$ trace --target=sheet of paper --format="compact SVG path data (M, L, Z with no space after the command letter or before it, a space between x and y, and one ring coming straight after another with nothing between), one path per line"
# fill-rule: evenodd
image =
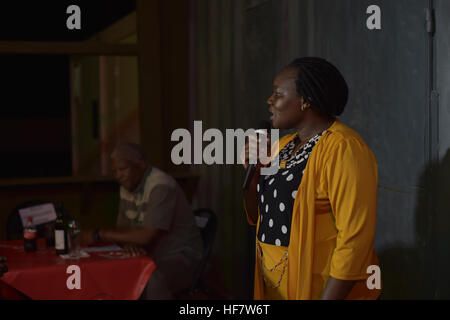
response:
M79 258L88 258L91 256L88 253L83 250L81 250L79 256ZM66 259L74 259L69 255L71 254L65 254L63 255L59 255L61 258Z
M111 252L108 254L99 254L99 256L104 258L111 259L126 259L131 258L130 255L122 253L123 252L119 252L113 253L115 252Z
M24 248L23 246L13 245L4 244L0 244L0 248L18 249L22 249Z
M120 246L116 245L108 245L110 246L106 246L88 247L83 249L84 251L89 252L106 252L117 251L121 251L122 249Z
M57 217L55 209L52 203L46 203L48 204L43 204L30 207L21 209L19 209L19 214L21 218L23 227L25 226L27 221L27 217L33 217L33 226L35 226L46 223L56 220Z

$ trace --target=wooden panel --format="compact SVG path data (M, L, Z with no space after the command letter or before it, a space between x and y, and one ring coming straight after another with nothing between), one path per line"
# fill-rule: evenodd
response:
M171 134L176 128L189 128L189 100L188 71L189 55L188 10L189 3L185 1L160 1L156 0L148 1L141 0L137 2L139 63L139 83L141 138L141 143L151 163L156 166L169 171L187 171L189 167L181 167L173 165L170 159L172 144L170 140Z
M93 40L98 41L106 43L115 43L120 42L124 39L132 35L136 34L137 25L136 27L137 16L136 12L132 12L112 25L96 34L90 39Z
M189 2L184 0L172 1L161 1L161 64L162 100L164 123L164 141L166 169L169 171L188 171L190 167L183 165L177 166L172 163L170 156L172 147L176 144L171 142L171 133L178 128L184 128L189 129L189 88L188 81L189 77L188 73L189 53L189 29L188 24Z
M76 54L99 55L114 55L118 56L127 55L137 55L137 45L131 44L108 44L93 42L81 41L83 42L50 42L28 41L0 41L0 54Z

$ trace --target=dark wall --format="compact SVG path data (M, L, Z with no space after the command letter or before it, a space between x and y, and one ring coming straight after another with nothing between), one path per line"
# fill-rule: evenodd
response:
M1 90L0 125L0 178L72 176L72 157L69 56L55 55L38 55L30 54L22 55L0 54L0 86ZM22 1L3 3L0 12L0 41L73 41L86 40L94 34L136 9L136 1L131 0L118 2L102 1L81 1L42 1L38 2ZM69 16L66 12L67 7L73 4L79 5L81 12L81 30L67 30L66 20ZM7 47L8 43L2 45Z
M0 115L0 151L2 155L0 159L0 178L9 178L47 176L70 176L72 172L70 101L69 57L65 56L39 55L0 55L0 85L2 89Z
M0 41L75 41L86 40L95 33L105 28L136 9L136 0L111 1L105 0L77 0L39 1L19 0L17 1L10 1L2 3L0 14ZM81 13L81 30L68 30L66 26L66 19L70 16L66 12L68 5L79 5Z

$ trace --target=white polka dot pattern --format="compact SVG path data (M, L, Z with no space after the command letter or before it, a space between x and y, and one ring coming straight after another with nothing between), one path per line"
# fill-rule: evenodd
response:
M299 186L307 164L308 159L314 147L322 135L317 135L305 144L293 155L293 151L296 145L299 141L298 136L292 140L281 150L279 155L280 161L285 161L285 167L279 169L276 174L267 176L260 176L257 186L258 200L261 216L257 236L260 241L269 244L287 247L289 244L292 213L297 192Z

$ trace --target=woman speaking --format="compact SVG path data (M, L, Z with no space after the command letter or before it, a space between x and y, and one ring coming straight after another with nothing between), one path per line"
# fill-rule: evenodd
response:
M254 299L377 299L381 289L369 289L366 282L369 276L368 267L372 265L378 266L378 260L373 247L376 221L377 189L377 166L375 157L359 135L336 118L343 113L348 97L348 87L341 73L329 61L314 57L298 58L278 73L274 80L274 90L267 102L272 115L271 119L274 129L296 129L295 133L282 137L272 149L271 157L279 156L280 168L276 174L263 176L258 165L250 185L244 196L244 205L249 223L257 226ZM246 168L249 159L247 143L246 148Z

